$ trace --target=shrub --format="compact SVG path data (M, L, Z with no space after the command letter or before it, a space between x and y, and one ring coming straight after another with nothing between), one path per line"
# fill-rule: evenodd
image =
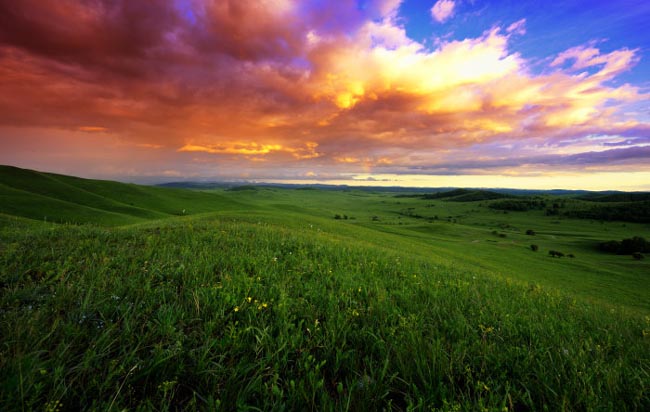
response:
M613 240L610 241L599 243L599 249L604 252L613 253L618 253L621 247L621 243L617 241Z
M337 213L334 217L334 219L339 220L341 219L341 216L338 214Z
M539 250L539 246L535 244L531 244L530 247L531 250L535 252Z
M618 254L630 254L650 251L650 244L642 237L637 236L627 239L623 239L621 243L621 249Z
M545 201L530 199L506 199L493 202L488 207L499 210L510 211L525 211L537 209L543 209L546 205Z
M644 255L638 252L636 252L632 254L632 255L635 260L640 260L644 259Z
M575 255L571 253L566 255L568 256L566 257L571 258L575 258Z
M526 232L526 235L529 235L534 236L536 234L534 230L530 229L529 228Z
M550 256L553 257L558 257L560 258L564 256L564 253L560 252L561 251L550 250L549 253Z
M638 252L639 253L650 252L650 242L646 241L643 237L635 236L634 237L625 239L618 241L613 240L605 242L599 244L599 248L601 251L623 255L630 255Z

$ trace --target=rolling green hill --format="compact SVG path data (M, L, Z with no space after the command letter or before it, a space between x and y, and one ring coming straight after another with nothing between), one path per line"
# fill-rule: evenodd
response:
M563 214L547 215L543 209L509 211L489 207L500 199L459 202L403 196L403 192L248 187L244 190L189 190L149 187L69 177L0 166L0 410L290 410L573 411L582 410L635 411L650 410L650 261L599 252L599 242L649 234L648 224L574 219ZM582 207L584 200L540 196L546 205L557 203L561 211ZM576 257L550 258L550 249L572 254Z
M0 213L25 217L33 219L64 223L89 223L112 226L135 223L177 215L192 214L237 208L238 203L214 193L209 194L178 189L167 189L106 181L93 180L40 172L8 166L0 166Z

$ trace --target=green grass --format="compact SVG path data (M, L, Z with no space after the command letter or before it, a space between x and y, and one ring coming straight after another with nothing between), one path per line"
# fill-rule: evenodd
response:
M641 411L650 409L650 326L648 262L597 253L590 245L597 240L647 233L648 226L609 222L605 224L543 216L542 212L500 213L474 202L465 204L397 197L384 193L256 188L251 190L198 192L152 188L70 178L64 183L112 201L126 198L111 194L111 189L131 194L130 207L166 214L164 218L126 213L84 201L66 212L73 223L93 222L80 210L98 211L98 224L75 225L44 223L37 207L28 213L13 213L4 203L0 220L0 410L162 410L338 410ZM22 196L33 199L59 199L54 190L32 188ZM548 248L577 254L575 259L548 258ZM188 201L195 216L172 216ZM167 212L147 195L169 200ZM541 246L538 253L526 249L532 238ZM333 220L334 214L347 215L349 220ZM533 237L524 234L529 227L538 233Z
M113 182L83 179L67 176L44 173L7 166L0 166L0 213L59 223L86 223L113 226L135 223L178 215L187 215L240 208L237 203L223 196L177 189L166 189Z

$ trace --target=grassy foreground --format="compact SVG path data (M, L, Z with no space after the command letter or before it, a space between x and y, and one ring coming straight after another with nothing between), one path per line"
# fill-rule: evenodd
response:
M536 283L509 278L482 267L439 258L457 249L428 249L387 223L376 229L373 223L343 222L279 205L274 209L277 193L211 198L217 213L149 220L135 225L113 227L59 225L4 215L0 216L0 410L341 410L516 411L650 410L650 317L640 314L636 306L607 305ZM237 211L226 205L243 204L248 196L269 197L256 200L261 207ZM335 194L313 194L336 199Z
M548 290L506 283L484 275L458 272L386 250L365 247L309 226L292 230L268 224L239 220L202 218L122 230L75 227L49 228L14 235L2 252L3 281L0 373L3 409L34 410L61 404L65 410L138 408L158 410L185 408L239 410L303 409L368 410L385 408L439 410L647 410L649 377L650 321L600 310Z

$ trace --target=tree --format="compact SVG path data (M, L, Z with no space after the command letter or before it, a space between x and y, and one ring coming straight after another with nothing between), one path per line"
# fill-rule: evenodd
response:
M622 240L620 254L632 254L638 252L645 252L649 250L650 246L646 240L643 237L635 236L632 238Z

